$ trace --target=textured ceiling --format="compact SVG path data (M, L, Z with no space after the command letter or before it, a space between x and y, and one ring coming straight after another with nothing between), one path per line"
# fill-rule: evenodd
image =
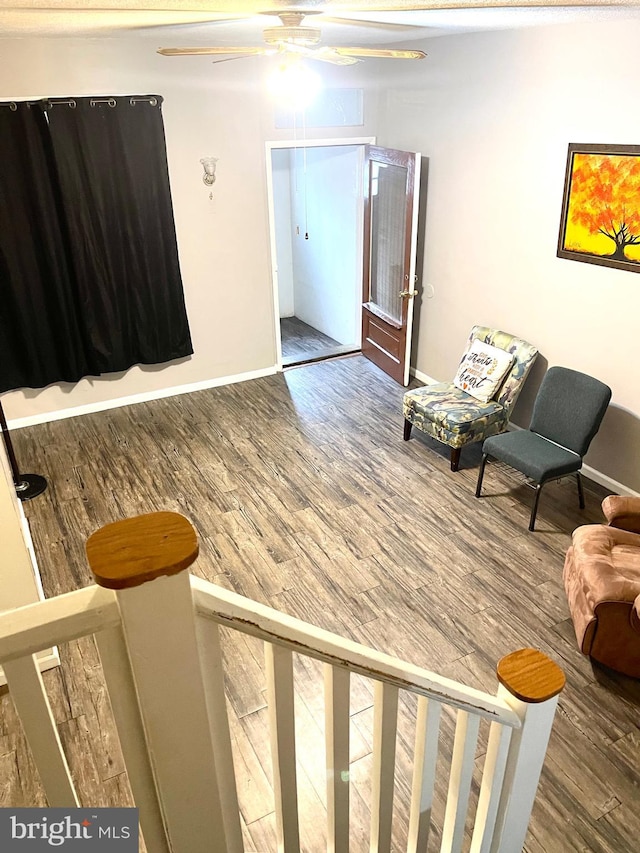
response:
M5 38L35 35L57 37L91 36L148 38L160 44L191 44L214 45L261 44L263 27L277 25L277 19L260 13L293 10L321 12L304 22L322 29L323 43L358 45L368 45L407 42L450 33L510 28L576 21L602 21L614 18L640 18L640 0L613 3L597 2L587 6L565 2L560 5L504 0L497 5L480 0L452 2L443 0L427 3L387 0L383 2L368 0L305 0L301 2L280 2L276 0L137 0L6 0L0 0L0 37Z

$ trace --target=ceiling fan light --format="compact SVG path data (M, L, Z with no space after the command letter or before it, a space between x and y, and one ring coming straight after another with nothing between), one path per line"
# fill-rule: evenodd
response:
M322 87L322 81L319 75L300 62L287 61L279 66L270 76L268 80L268 87L271 95L284 105L300 109L309 105L314 99Z
M288 27L279 26L263 29L263 38L267 44L276 44L283 42L298 44L305 46L311 46L319 43L321 36L321 31L317 28L294 26L296 27Z

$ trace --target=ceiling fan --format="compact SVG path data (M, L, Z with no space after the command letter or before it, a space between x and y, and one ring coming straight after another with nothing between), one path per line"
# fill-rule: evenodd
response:
M270 27L263 30L264 46L236 46L159 48L157 53L167 56L206 55L233 55L229 58L239 58L255 55L270 56L280 54L290 54L339 65L349 65L354 64L365 58L422 59L427 55L421 50L317 46L321 39L321 31L318 27L303 26L303 19L314 14L320 14L319 10L303 12L291 11L280 12L274 11L262 13L279 17L281 25Z

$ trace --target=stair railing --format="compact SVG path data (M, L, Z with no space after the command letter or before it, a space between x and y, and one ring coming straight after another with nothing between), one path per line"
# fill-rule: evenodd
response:
M179 514L160 512L110 524L90 536L86 551L97 585L0 614L0 660L50 806L73 807L79 802L34 654L40 650L91 634L95 637L142 832L150 853L238 853L245 851L236 789L232 743L226 706L220 626L258 637L264 644L278 851L300 853L294 712L294 652L320 661L324 664L328 851L347 853L350 841L349 706L351 673L358 673L374 682L374 711L370 846L372 853L394 852L394 781L399 690L415 694L418 702L407 852L424 853L435 824L432 815L443 708L455 709L456 720L445 810L439 827L441 853L461 851L465 836L480 721L489 720L489 734L470 840L471 853L515 853L522 850L564 675L557 665L539 651L524 648L504 657L497 666L497 695L473 689L311 625L195 577L185 571L198 555L197 535L188 521Z

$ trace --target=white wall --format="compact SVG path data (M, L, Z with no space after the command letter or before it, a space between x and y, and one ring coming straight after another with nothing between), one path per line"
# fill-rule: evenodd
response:
M274 227L276 247L279 314L281 318L291 317L295 314L294 291L294 277L292 249L291 192L291 157L288 149L273 149L271 153L272 161L272 169L274 216Z
M294 291L295 314L302 321L344 345L357 345L360 339L359 316L362 283L362 181L361 150L354 146L326 146L291 151L292 168L291 191L292 204Z
M180 260L195 355L167 366L135 367L123 374L86 379L74 385L60 383L38 391L15 391L2 397L7 418L14 420L193 383L273 368L276 362L274 317L266 194L265 140L291 139L291 131L275 131L272 106L263 83L269 70L269 62L260 57L214 65L208 57L166 58L156 54L157 41L148 39L28 39L0 40L0 99L155 92L164 96L163 112ZM371 135L376 111L369 109L366 128L325 128L313 134L325 138ZM362 86L359 67L346 79L342 69L319 68L328 85ZM203 181L200 158L209 154L219 158L212 202Z
M594 469L640 492L640 384L635 380L636 348L640 310L640 274L556 258L556 251L568 142L638 144L640 127L634 93L640 86L640 22L618 21L596 25L564 26L433 39L425 43L428 56L423 62L384 69L379 144L421 151L429 160L426 237L423 285L432 285L436 293L420 305L416 368L441 381L453 376L469 329L475 322L503 328L536 344L541 354L515 412L515 422L527 425L532 401L546 367L559 364L595 375L613 388L613 401L586 460Z
M40 596L31 557L25 539L23 518L16 495L8 459L5 451L4 442L0 441L0 542L2 542L2 552L0 562L0 611L9 610L38 601Z

